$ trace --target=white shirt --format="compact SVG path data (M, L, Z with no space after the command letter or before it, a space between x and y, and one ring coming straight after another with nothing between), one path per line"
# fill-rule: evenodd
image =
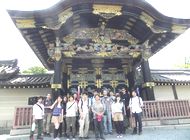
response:
M131 108L131 112L134 113L138 113L142 112L142 108L141 108L143 105L142 98L137 96L136 96L132 98L131 98L129 102L129 107Z
M44 105L42 104L37 103L33 105L33 115L35 119L43 119L43 116L44 116ZM38 106L38 105L40 105ZM39 106L41 106L39 107ZM40 108L40 107L42 107ZM37 105L38 104L38 105Z
M122 112L123 104L122 102L115 102L117 103L113 102L111 106L112 112L112 114L117 113L121 113Z
M78 104L78 106L81 110L81 106L82 108L82 112L86 114L89 113L89 104L88 97L86 101L82 100L83 101L80 100ZM81 105L82 103L82 106Z
M75 117L78 109L76 101L71 102L69 101L69 102L67 102L67 104L66 104L66 117ZM74 103L74 104L73 104ZM71 105L72 105L72 106ZM70 107L71 106L71 107Z

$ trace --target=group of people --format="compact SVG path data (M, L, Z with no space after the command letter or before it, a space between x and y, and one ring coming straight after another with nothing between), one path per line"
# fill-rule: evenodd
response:
M142 122L141 118L142 110L143 103L141 97L137 96L137 94L135 90L130 93L123 88L120 93L113 94L113 92L110 92L106 89L102 90L103 96L102 96L95 90L92 97L88 97L88 93L86 92L81 93L80 98L77 94L61 97L63 96L58 96L56 100L53 102L50 93L43 102L43 97L39 97L37 103L33 105L33 123L31 129L30 138L31 140L35 137L33 137L36 124L38 126L38 130L37 139L43 139L43 137L51 137L50 130L52 124L54 124L54 129L53 136L54 140L59 140L59 137L62 137L62 132L66 136L67 140L71 139L75 140L76 135L78 130L79 134L79 139L89 139L88 133L91 125L95 133L95 139L98 140L100 139L103 140L106 138L104 136L109 134L112 135L113 133L113 124L117 134L117 138L122 138L125 133L126 128L129 126L129 120L130 116L134 116L135 120L135 126L132 134L142 134ZM138 131L136 130L138 126Z

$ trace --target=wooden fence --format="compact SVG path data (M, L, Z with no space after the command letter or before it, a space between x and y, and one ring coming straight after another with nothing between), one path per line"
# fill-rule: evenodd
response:
M190 104L188 100L173 100L169 101L144 101L143 114L143 120L153 120L170 119L186 118L190 117ZM15 111L14 120L13 129L22 128L28 128L31 126L32 122L32 106L29 106L25 107L16 107Z
M22 128L29 128L31 126L32 122L32 106L27 106L25 107L17 107L15 108L15 112L13 124L13 129Z
M176 118L177 119L182 118L186 118L190 117L190 105L188 100L172 100L168 101L146 101L142 103L144 103L143 112L143 120L155 120L168 119L172 119Z

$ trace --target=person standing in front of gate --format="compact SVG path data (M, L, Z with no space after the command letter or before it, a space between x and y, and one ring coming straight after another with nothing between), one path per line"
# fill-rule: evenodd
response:
M62 100L62 96L59 95L51 107L51 109L53 109L52 114L52 118L51 122L54 124L54 140L59 140L58 135L60 123L64 122L63 121L63 113Z
M138 96L137 95L136 91L132 91L132 97L129 102L129 106L131 110L132 115L135 117L135 126L132 134L137 134L137 128L138 126L139 134L140 136L142 133L142 118L141 120L142 113L142 109L143 105L142 98Z
M37 103L33 105L33 122L30 134L30 140L34 140L34 136L33 136L34 134L36 124L38 126L38 130L37 139L42 140L43 140L42 134L43 130L43 124L44 110L44 106L42 102L43 101L43 97L42 96L38 97L37 102Z
M121 99L120 95L117 95L115 100L111 107L112 107L112 117L115 125L117 136L117 138L122 138L123 136L122 137L123 127L123 107L124 107L122 99Z
M124 126L123 133L124 135L125 133L127 128L129 127L130 123L129 124L130 112L129 104L130 96L130 92L128 92L127 88L122 88L120 94L121 92L121 97L123 101L124 105L123 111L124 113L124 119L123 124L124 124L123 128Z
M69 140L71 136L70 127L72 127L72 136L73 140L75 140L76 130L76 117L78 109L77 102L75 101L73 96L71 94L69 98L69 99L66 105L66 124L67 128L66 132L67 136L67 140Z
M103 116L105 109L103 103L101 102L99 94L96 94L95 96L95 100L92 106L92 110L94 119L95 135L96 140L99 140L99 137L101 140L105 140L105 139L103 135Z
M51 96L51 95L52 94L48 93L44 102L45 113L44 118L43 127L44 131L43 129L44 136L51 137L50 132L51 121L52 113L51 107L53 103Z
M78 107L79 109L79 118L80 116L79 121L79 138L82 140L84 137L84 139L88 139L89 137L88 138L89 124L89 109L90 111L89 107L90 109L89 105L89 101L88 96L86 92L85 91L82 95L82 97L79 101Z
M105 110L103 119L104 129L104 133L105 135L110 134L112 134L112 115L111 106L113 102L113 99L112 101L111 97L108 96L108 92L107 90L103 90L103 96L101 100L102 102L105 106Z

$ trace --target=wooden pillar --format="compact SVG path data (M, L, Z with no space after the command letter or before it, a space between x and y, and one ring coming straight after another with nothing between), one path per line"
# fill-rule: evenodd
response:
M151 74L149 65L148 60L143 59L141 63L143 78L144 83L143 86L143 91L146 95L146 99L149 100L155 100L155 98L153 90L153 83L151 79Z
M129 87L128 88L130 92L133 88L134 90L134 83L135 85L134 76L135 74L134 69L128 73L127 76L128 80L129 84L128 82Z
M68 76L66 72L61 73L63 74L62 83L62 85L63 95L66 95L68 91L67 84Z
M176 87L175 85L172 85L172 90L174 95L174 99L177 100L178 98Z
M52 56L51 56L54 60L54 73L53 82L51 86L53 93L52 91L52 96L54 100L61 94L62 90L62 47L60 47L60 41L58 37L56 37L55 47L53 48L53 52L54 52Z
M54 100L61 94L62 88L62 60L60 59L59 61L55 61L54 64L54 71L53 84L51 86L53 93L52 91L52 96Z

